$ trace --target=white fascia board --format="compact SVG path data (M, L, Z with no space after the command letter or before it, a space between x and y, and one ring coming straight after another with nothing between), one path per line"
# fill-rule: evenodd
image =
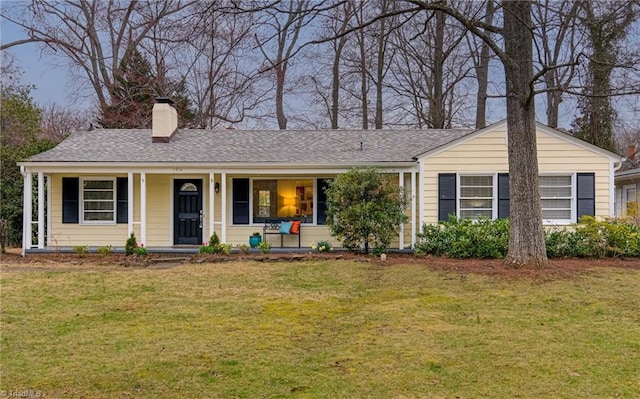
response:
M636 168L636 169L627 170L615 173L615 178L617 179L630 178L636 178L640 177L640 168Z
M218 172L223 171L230 173L245 174L330 174L343 173L354 167L362 167L373 166L393 173L401 171L407 172L419 170L416 162L391 162L372 164L347 164L343 165L337 164L317 164L313 165L291 164L207 164L177 163L173 164L161 163L142 164L138 163L113 163L109 164L89 162L22 162L18 165L28 168L32 171L42 171L46 173L76 173L80 170L84 173L137 173L144 172L162 174L209 173L213 170Z

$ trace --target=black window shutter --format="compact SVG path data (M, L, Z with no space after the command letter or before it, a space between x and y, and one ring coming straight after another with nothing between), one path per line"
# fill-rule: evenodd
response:
M456 173L442 173L438 175L438 221L447 221L450 214L456 214Z
M577 221L582 216L588 215L593 217L595 214L595 173L577 173Z
M508 173L498 173L498 218L508 218L510 214L510 208L509 199L510 201L509 175Z
M79 178L67 177L62 177L62 200L63 204L62 209L62 223L79 223Z
M319 178L321 179L317 179L317 188L318 192L317 197L317 225L326 225L326 213L327 207L326 198L326 193L325 191L328 187L328 181L331 179L325 179Z
M241 179L233 179L233 190L232 194L233 210L233 224L249 224L249 209L250 211L249 196L250 192L249 185L249 178L243 178Z
M124 177L117 177L117 215L116 219L117 223L128 223L128 178Z

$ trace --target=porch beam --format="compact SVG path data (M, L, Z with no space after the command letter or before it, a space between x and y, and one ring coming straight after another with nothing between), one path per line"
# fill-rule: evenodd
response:
M45 223L44 210L44 175L41 170L38 174L37 198L38 218L37 223L38 229L37 236L38 242L37 246L40 250L44 248L45 236L45 228L44 221Z
M221 221L222 224L221 229L221 242L227 242L226 236L227 218L227 205L226 207L227 199L227 180L226 171L221 174Z
M209 175L209 199L208 222L208 227L209 225L208 231L209 233L207 237L213 236L214 230L214 220L215 198L215 194L214 190L215 186L215 175L211 172ZM209 241L204 236L203 241Z
M23 179L23 237L22 256L25 256L26 250L32 249L31 248L32 220L32 177L31 172L27 169L22 169Z
M404 246L404 224L403 222L400 226L399 233L399 249L403 250ZM404 172L399 172L399 186L401 190L404 188Z

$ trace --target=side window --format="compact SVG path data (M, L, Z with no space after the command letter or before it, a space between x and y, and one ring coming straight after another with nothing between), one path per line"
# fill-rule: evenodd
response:
M539 181L540 187L541 203L543 220L548 223L567 223L572 221L572 175L556 175L554 176L540 176Z
M493 219L494 195L494 180L492 175L468 176L460 175L460 185L459 214L460 218L467 218L475 220L482 218Z
M116 221L116 178L93 178L91 179L81 179L81 222L87 224L114 224Z

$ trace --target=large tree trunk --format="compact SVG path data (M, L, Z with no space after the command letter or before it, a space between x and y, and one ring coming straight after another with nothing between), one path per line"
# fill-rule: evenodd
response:
M533 79L531 16L531 1L505 0L503 4L504 12L504 29L505 55L504 63L507 91L508 158L510 178L510 219L511 223L508 255L506 259L507 264L517 267L527 266L542 267L547 266L547 260L542 221L538 169L534 99L531 83Z
M347 36L345 33L348 27L352 11L349 3L345 3L344 10L343 21L337 33L343 35L336 40L332 71L331 103L330 117L331 121L331 129L339 129L339 111L340 89L340 64L342 56L342 53L347 42Z
M385 57L387 43L388 43L387 37L388 33L386 29L388 19L386 18L379 21L378 44L377 52L376 79L375 83L376 89L376 98L375 117L374 121L375 125L375 129L383 129L383 87L385 63L386 55ZM389 3L386 0L382 2L382 13L387 13Z
M488 73L490 57L489 56L490 49L488 43L482 42L478 63L476 67L476 76L478 84L478 88L476 100L476 119L475 126L477 130L486 127L486 109L488 94ZM488 0L486 7L486 18L485 22L490 26L493 22L493 17L494 9L493 0ZM490 33L486 30L485 30L485 35Z
M432 128L441 129L445 129L445 119L444 88L444 69L445 57L444 50L445 32L446 14L441 11L435 11L435 19L436 21L434 43L434 56L432 69L433 73L432 79L433 85L433 95L429 102L429 115L430 123Z
M362 27L358 32L358 40L360 68L360 84L362 116L362 129L367 130L369 126L368 125L368 96L367 73L366 53L365 42L365 35L364 30Z
M285 76L286 72L283 66L281 65L276 68L276 96L275 100L276 104L276 115L278 126L280 130L286 130L288 121L285 115L284 106L284 92Z

